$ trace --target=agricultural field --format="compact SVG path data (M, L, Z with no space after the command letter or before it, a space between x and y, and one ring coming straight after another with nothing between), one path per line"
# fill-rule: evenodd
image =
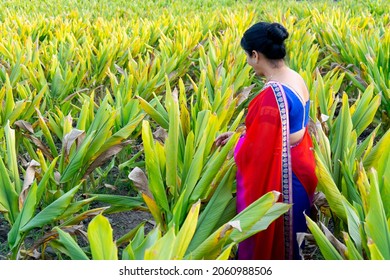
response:
M237 243L262 230L289 208L278 201L278 193L267 194L236 216L235 203L235 164L232 154L239 132L222 148L216 148L213 141L223 131L239 131L244 121L247 106L265 82L255 77L239 44L243 31L258 20L281 22L289 31L287 63L304 77L310 91L312 103L310 117L316 129L312 129L319 182L313 212L306 216L310 232L302 235L311 249L304 253L306 259L390 260L390 2L386 0L307 1L157 0L130 1L118 0L0 1L0 259L110 260L203 259L235 259Z

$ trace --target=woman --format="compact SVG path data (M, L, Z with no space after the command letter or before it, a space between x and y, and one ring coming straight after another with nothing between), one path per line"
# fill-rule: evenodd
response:
M296 234L307 230L304 212L309 212L313 195L317 184L317 179L315 175L315 162L312 147L312 142L307 128L310 102L307 88L301 76L287 66L284 60L286 53L284 41L289 35L286 29L278 23L259 22L248 29L244 34L241 40L241 45L247 56L247 63L253 67L256 75L265 77L266 83L263 90L250 102L245 122L246 131L237 144L235 151L235 159L237 167L237 212L241 211L250 204L269 191L276 190L282 194L280 200L286 203L292 204L291 210L275 221L264 231L260 232L239 244L238 251L238 259L300 259ZM233 133L228 132L220 135L216 140L216 146L224 145Z

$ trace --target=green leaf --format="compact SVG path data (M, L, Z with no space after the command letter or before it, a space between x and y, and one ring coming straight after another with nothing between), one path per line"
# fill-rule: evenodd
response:
M369 240L368 245L368 247L370 251L370 259L373 260L385 260L385 259L381 253L381 252L376 244L371 241L373 240Z
M142 221L134 228L127 233L125 234L116 241L116 243L117 247L121 246L123 243L128 242L130 242L128 241L134 238L134 237L141 227L145 227L144 226L146 222L147 221Z
M229 152L231 151L233 147L236 143L240 134L235 133L224 146L221 150L211 161L207 166L199 181L196 185L190 197L190 201L194 201L197 199L202 198L202 195L210 185L213 180L225 161Z
M193 131L190 131L188 134L186 141L184 155L184 162L181 175L181 181L182 183L181 188L183 188L183 183L187 180L187 176L194 156L194 135Z
M193 205L190 210L185 221L180 229L180 230L175 239L173 248L172 253L171 259L177 259L179 260L183 258L186 251L193 237L198 219L199 212L201 203L199 201Z
M19 177L19 173L17 157L16 145L15 130L10 128L10 123L8 120L7 123L4 129L5 139L6 137L7 150L6 148L7 156L8 166L10 173L9 173L11 181L13 181L15 187L15 191L19 194L20 194L22 185L21 186L21 181Z
M13 95L12 85L11 85L7 74L6 79L6 81L4 86L6 95L5 96L5 101L2 105L2 108L4 113L3 117L4 115L3 126L5 122L4 120L8 121L9 117L12 113L14 109L15 105L15 103Z
M134 130L135 130L144 117L144 115L138 115L138 116L131 120L128 124L124 126L118 131L113 135L107 139L106 139L104 143L99 151L99 154L103 153L103 152L129 138Z
M140 102L140 105L145 112L164 129L168 129L169 125L169 124L168 120L163 117L155 108L140 96L136 96Z
M206 147L206 143L207 137L205 133L201 138L200 142L195 153L194 154L188 173L185 181L182 186L182 188L184 191L185 201L188 201L193 190L196 184L200 177L202 171L204 158L204 152Z
M21 116L26 110L27 104L30 102L22 100L24 101L17 101L13 110L9 116L8 117L8 121L10 124L14 124L15 121L21 118Z
M60 197L45 208L41 211L35 216L25 225L21 229L22 232L26 232L32 229L37 227L41 227L57 220L64 212L68 207L72 201L74 196L80 187L82 185L78 185Z
M332 130L332 139L331 144L332 142L333 160L333 173L335 180L337 186L341 185L341 168L339 162L344 160L344 152L348 149L350 136L352 132L352 122L349 109L348 98L347 94L343 94L342 105L341 111L335 123L335 127Z
M373 243L375 243L383 257L388 260L390 259L390 231L388 226L385 212L378 185L378 180L376 171L373 169L371 169L370 176L370 183L371 187L369 196L370 198L370 204L368 212L365 223L367 235L369 239L371 239Z
M83 212L77 215L72 215L75 210L87 201L85 200L81 202L83 203L72 203L63 214L58 218L61 219L65 219L65 221L60 224L60 227L68 226L72 225L76 225L83 221L84 221L89 218L92 218L102 213L103 213L104 210L108 208L109 207L103 207L90 209Z
M57 149L51 134L49 129L41 113L37 107L36 109L36 113L37 111L39 125L41 128L42 132L45 137L46 142L47 142L53 157L57 157L58 155Z
M229 131L236 131L236 130L240 124L241 122L242 117L244 116L245 110L241 110L240 112L234 120L234 121L229 128Z
M361 249L359 253L359 251L355 246L351 239L347 233L343 233L344 239L345 242L347 247L347 251L345 252L346 256L349 260L363 260L363 258L361 254Z
M154 245L161 237L161 232L158 226L151 231L150 231L144 239L142 235L142 241L141 243L137 242L134 245L132 241L130 244L134 251L135 258L138 260L145 260L146 258L146 251ZM143 236L143 231L142 234Z
M80 170L83 164L83 160L85 157L92 141L94 136L94 133L92 133L87 136L84 140L79 148L71 159L69 163L66 167L64 171L61 175L60 183L65 183L76 177L77 178L78 173Z
M308 227L310 231L313 235L315 239L317 244L319 247L322 254L326 260L342 260L343 258L326 237L324 234L315 222L310 219L306 214L304 214L307 222Z
M166 97L167 101L167 108L169 115L169 123L168 136L165 143L166 169L166 184L168 188L172 189L172 193L176 196L178 195L177 184L177 178L178 150L179 146L178 142L179 138L179 130L180 120L177 90L173 90L175 91L171 94L167 93ZM166 85L169 87L169 84Z
M118 260L117 252L117 248L115 243L113 240L113 231L107 218L100 214L93 219L88 226L88 230L87 232L92 254L93 260Z
M188 173L185 180L182 184L182 191L179 198L173 208L174 218L177 227L179 227L184 219L188 208L190 195L193 190L196 183L199 180L203 165L203 161L204 151L206 143L206 135L204 134L197 150L195 153L190 165Z
M86 152L82 161L83 165L83 169L86 170L88 163L92 160L96 159L103 151L101 148L105 144L107 144L107 139L111 136L112 132L112 128L114 124L116 115L116 111L113 111L108 108L104 110L100 107L95 117L94 122L91 124L94 125L96 120L100 119L102 121L97 124L97 129L92 131L93 137L91 142ZM87 133L88 135L90 132L90 128Z
M198 260L204 259L205 260L209 260L216 259L222 253L222 249L228 241L231 233L233 229L233 227L230 223L226 223L214 232L204 241L197 247L193 250L186 253L185 259Z
M60 157L57 157L53 159L48 169L44 174L38 185L37 196L37 201L41 201L40 200L43 194L46 189L47 184L49 183L50 179L54 177L54 169L59 158Z
M16 218L19 213L18 202L18 195L15 190L14 184L11 181L9 177L8 172L5 166L2 158L0 156L0 204L9 212L5 214L7 219L10 221L11 225L13 224Z
M358 137L370 124L371 124L380 105L381 101L381 96L377 95L373 98L372 98L374 87L372 84L368 86L361 99L357 103L356 109L352 116L352 122L356 131Z
M225 211L227 206L232 198L232 189L233 180L232 176L236 176L234 172L233 173L231 167L228 172L227 172L210 200L207 204L205 208L201 213L196 227L196 231L192 239L188 249L189 252L193 250L200 244L210 235L220 219L222 215L226 215Z
M343 197L342 201L345 208L347 217L348 225L348 232L349 234L352 238L356 245L358 251L362 253L362 241L360 236L360 232L361 222L358 215L352 205Z
M390 172L385 172L389 170L390 170L390 152L387 156L387 159L384 155L379 161L383 161L379 163L378 174L382 174L382 176L378 178L380 191L387 219L388 218L390 218Z
M73 260L89 260L89 259L82 249L80 247L71 236L69 233L65 232L58 227L53 228L57 231L59 236L59 240L58 241L63 245L66 250L66 254Z
M166 234L157 240L150 247L145 250L144 259L147 260L169 260L172 258L173 250L175 245L175 241L176 237L174 231L175 231L174 227L171 227Z
M340 218L346 221L347 217L346 216L345 209L342 203L342 195L339 190L332 176L320 158L317 153L315 153L316 163L316 173L318 180L317 190L322 191L325 195L331 208L333 213L334 213Z
M373 145L376 134L377 136L378 131L381 126L379 125L369 134L371 135L367 136L365 140L358 145L356 152L356 158L358 159L362 158L363 154L368 154L368 153L371 149Z
M237 244L233 243L229 245L217 258L217 260L228 260L230 257L230 255L232 248Z
M258 199L237 215L229 222L223 225L214 232L198 246L194 250L187 252L185 258L188 259L216 259L222 252L222 248L233 243L237 244L239 242L255 234L261 230L267 228L269 224L290 208L290 205L280 203L276 203L280 193L276 192L269 192ZM263 217L265 218L263 222Z
M290 209L291 205L282 203L275 203L261 218L261 219L254 224L251 228L245 231L241 232L239 230L235 229L232 234L232 237L236 243L240 242L253 235L268 228L269 225L274 221L285 213Z
M145 228L143 224L135 233L135 234L131 241L129 245L135 249L136 249L141 246L141 245L144 241L146 239L145 236ZM156 228L154 228L148 235L152 233L152 232L156 232Z
M35 210L37 202L37 185L35 181L30 188L20 213L8 234L8 242L10 246L11 250L18 246L21 239L21 228L33 217Z
M385 134L379 141L372 149L369 154L365 157L364 161L363 161L365 169L370 169L368 168L373 167L378 170L378 159L382 157L383 156L389 155L390 152L388 148L390 145L390 130L388 130Z
M100 194L91 194L91 198L92 197L97 201L111 205L110 206L110 208L105 211L106 214L111 213L128 211L133 210L146 210L144 203L142 198L138 197L134 197L118 195Z
M150 128L149 122L143 120L142 127L142 138L144 146L145 156L145 161L146 167L149 183L149 188L152 193L155 200L158 205L167 212L169 213L170 211L168 200L165 188L163 181L158 158L154 147L152 134Z

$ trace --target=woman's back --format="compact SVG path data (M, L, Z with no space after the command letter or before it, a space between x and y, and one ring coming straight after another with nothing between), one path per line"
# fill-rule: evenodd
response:
M309 106L310 102L309 97L309 93L305 83L302 77L296 72L288 67L284 67L284 69L280 69L280 71L270 82L274 81L282 84L284 89L285 89L288 100L288 103L290 107L290 129L290 144L293 145L299 142L302 138L305 132L305 128L308 122Z

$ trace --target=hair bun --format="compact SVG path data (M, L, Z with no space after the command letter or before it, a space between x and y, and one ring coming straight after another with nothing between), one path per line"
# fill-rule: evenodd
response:
M267 37L277 44L282 44L284 40L288 38L289 34L285 27L278 23L271 23L267 29Z

